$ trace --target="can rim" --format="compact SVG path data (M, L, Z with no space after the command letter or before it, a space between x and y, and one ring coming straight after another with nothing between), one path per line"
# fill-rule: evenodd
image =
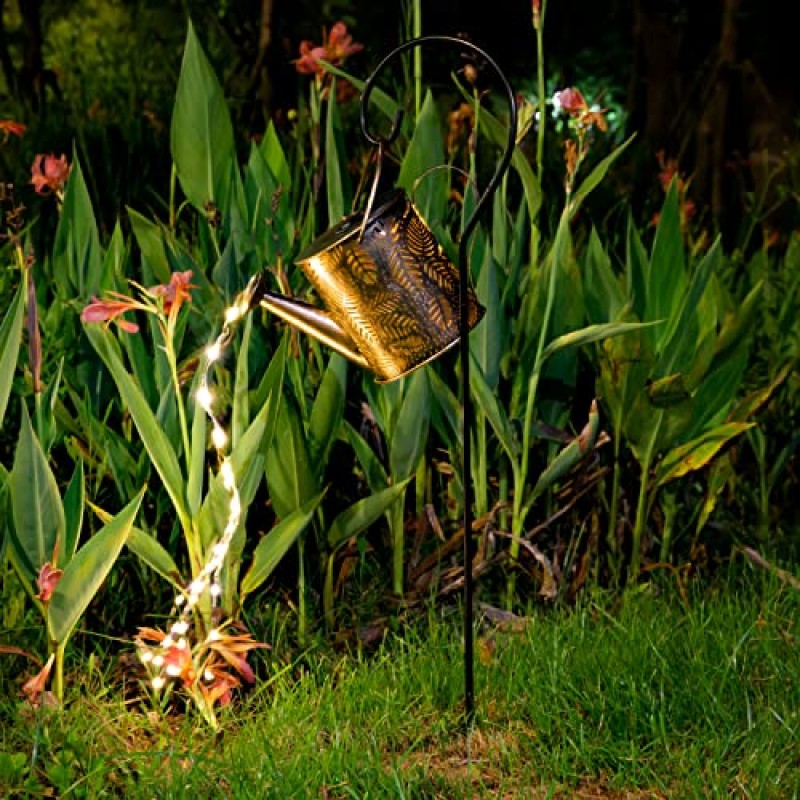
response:
M359 211L346 216L342 220L315 239L293 259L298 263L307 260L347 241L357 234L363 224L365 211ZM397 205L407 203L407 197L405 191L401 188L395 188L376 199L367 222L368 225L385 214Z

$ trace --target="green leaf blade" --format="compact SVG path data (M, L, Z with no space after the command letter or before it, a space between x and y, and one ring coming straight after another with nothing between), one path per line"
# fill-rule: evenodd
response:
M143 488L139 494L81 548L65 569L50 598L47 610L48 626L51 638L58 644L66 642L77 623L110 571L129 535L144 494Z

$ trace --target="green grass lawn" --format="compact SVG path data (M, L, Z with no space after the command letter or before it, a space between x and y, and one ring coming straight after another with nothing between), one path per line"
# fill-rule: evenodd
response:
M434 611L369 654L335 654L322 645L297 655L278 643L258 667L265 677L254 691L225 711L216 735L194 715L162 715L129 683L126 693L109 668L72 669L66 708L34 711L12 696L1 699L0 789L1 797L262 798L792 798L800 795L800 592L755 574L695 592L685 605L669 584L652 584L616 603L601 595L584 599L578 608L541 611L525 621L505 628L484 624L479 635L477 673L478 723L468 735L460 727L462 672L458 614ZM11 661L4 659L7 686Z

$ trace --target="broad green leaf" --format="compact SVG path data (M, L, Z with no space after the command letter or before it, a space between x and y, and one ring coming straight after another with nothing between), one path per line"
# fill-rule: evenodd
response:
M628 334L660 323L656 322L647 323L635 322L613 322L590 325L578 330L568 332L552 340L544 349L542 355L542 361L554 353L566 348L580 346L593 342L607 339Z
M64 550L59 559L61 564L67 563L74 555L77 549L81 530L86 502L84 469L82 460L78 459L71 479L64 496L63 504L65 519L65 537Z
M284 193L288 194L291 183L291 174L289 165L275 127L274 122L270 120L260 146L260 151L264 158L269 169L281 186Z
M181 186L188 200L201 212L205 212L208 203L212 202L224 210L229 183L231 166L235 157L233 129L222 89L190 22L188 28L171 126L171 151Z
M615 436L615 450L619 450L621 435L639 442L645 437L648 427L653 421L652 408L647 401L644 414L633 413L640 403L647 400L644 394L653 363L653 356L647 331L643 329L639 331L633 330L628 336L605 339L598 350L599 372L597 380L597 393L611 420ZM632 322L636 319L627 307L622 311L620 322Z
M405 189L414 202L422 217L429 225L442 219L447 201L449 182L446 173L440 169L430 172L433 167L439 167L446 162L440 118L432 94L428 90L411 141L400 168L396 184Z
M128 254L125 236L123 232L121 221L118 219L115 225L113 233L102 259L102 273L101 288L106 289L113 289L125 273L125 264Z
M687 284L687 276L684 241L681 224L677 186L674 179L665 198L660 214L651 253L649 280L647 287L647 306L646 319L676 319ZM662 342L669 341L668 337L672 335L672 329L663 332Z
M487 311L477 328L470 333L470 350L480 365L487 383L494 391L497 387L500 375L500 360L503 353L503 331L504 317L500 302L500 296L497 275L497 267L490 248L486 249L476 289L476 295Z
M131 208L127 208L127 212L133 234L140 251L145 266L152 274L154 280L162 284L169 284L171 273L170 263L167 254L167 245L164 229L157 224Z
M570 218L574 216L587 196L602 182L611 166L620 156L632 141L636 134L634 134L626 140L607 156L596 165L587 177L573 193L568 204L568 211Z
M656 408L669 408L684 402L690 397L685 381L685 376L679 372L649 382L646 387L647 395L651 404Z
M426 447L430 414L430 390L425 369L418 369L405 379L405 391L402 403L397 416L396 425L389 442L390 456L390 473L394 480L402 479L414 473Z
M432 405L432 422L437 432L452 450L461 446L461 405L456 394L445 382L436 370L429 370L429 382L435 401Z
M555 484L594 449L600 429L599 422L599 414L596 401L592 401L588 421L582 432L570 442L553 458L539 477L533 491L533 497L537 497L543 492Z
M259 256L266 264L273 264L281 256L290 252L294 241L295 223L288 183L281 183L275 175L265 159L260 149L252 144L247 167L244 188L248 211L250 229Z
M236 361L234 389L231 429L231 441L233 448L237 445L248 426L250 421L249 392L249 350L252 331L253 315L249 313L245 318L241 340Z
M183 579L178 568L169 552L162 546L154 536L135 526L131 528L130 533L125 543L128 549L132 552L144 563L175 586L181 588L183 587Z
M339 432L344 413L348 362L337 353L332 353L318 390L311 412L308 428L310 440L310 456L319 479L327 463L331 448Z
M726 444L753 426L755 423L735 422L729 422L711 429L689 442L673 449L666 454L658 466L655 477L656 485L661 486L690 472L702 469L712 461Z
M72 298L76 295L82 300L88 300L91 295L99 292L101 281L102 258L96 221L89 194L78 159L74 157L64 196L52 253L54 279L62 294Z
M327 537L329 546L332 550L337 548L343 544L349 539L360 534L382 516L387 510L403 493L412 476L379 492L374 493L369 496L358 501L337 515L329 529Z
M285 518L319 493L319 486L310 457L305 432L296 404L290 395L283 397L278 414L278 426L271 445L268 450L265 465L267 486L275 511L279 518Z
M502 180L493 196L493 202L491 226L491 251L495 264L507 265L510 261L509 252L509 228L511 220L507 194L507 180Z
M741 303L727 314L718 337L714 361L718 363L730 356L731 353L737 349L747 335L753 332L756 316L760 308L764 285L764 281L760 280L753 287Z
M686 433L688 437L694 438L707 428L714 427L724 422L740 391L742 379L747 368L748 356L747 351L743 348L733 352L720 364L711 370L694 392L694 412L691 426Z
M346 170L347 166L347 159L344 147L340 116L336 100L335 83L335 77L330 88L327 106L325 133L325 176L329 226L336 225L351 209L351 202Z
M398 103L382 90L376 87L370 94L370 99L381 112L390 120L394 120L397 114L402 110ZM365 82L351 75L345 71L321 59L318 61L326 71L339 78L347 80L362 93L366 85Z
M793 365L789 362L779 371L774 380L765 386L751 392L735 404L729 414L728 421L746 421L763 408L782 385L793 370Z
M3 421L13 383L13 379L18 359L24 319L27 291L27 273L23 273L23 279L6 313L0 326L0 429L2 429Z
M123 406L131 416L144 446L170 497L184 529L189 529L189 520L184 493L184 480L175 451L136 383L123 365L118 343L110 331L87 324L84 329L90 341L110 372L115 383Z
M129 535L144 494L144 487L138 495L84 545L66 567L51 596L47 611L49 634L54 642L61 644L67 641L79 619L86 609L110 571Z
M656 317L646 317L649 307L647 288L650 282L650 262L632 217L630 214L628 220L626 242L626 259L625 268L628 291L628 301L634 314L638 319L647 321ZM651 342L656 342L658 331L651 331L649 338Z
M254 550L252 563L242 579L240 586L240 600L257 589L268 579L289 549L303 532L313 517L315 511L322 499L324 493L321 493L283 519L264 536Z
M613 270L610 259L603 246L596 229L593 227L587 244L583 282L583 294L588 318L591 323L601 323L616 319L627 301L619 278Z
M661 377L694 361L697 344L698 327L694 320L703 295L710 279L718 268L721 251L720 241L718 238L695 271L685 292L669 300L674 306L668 310L670 315L659 349L659 357L655 370L655 376Z
M389 480L385 470L377 454L364 438L350 423L345 420L345 435L363 469L367 484L373 493L385 489L389 484Z
M477 407L482 411L495 433L501 445L506 452L512 464L517 461L519 450L519 444L514 436L513 431L505 410L499 402L497 396L491 389L486 382L479 365L472 358L472 367L470 371L470 387L475 398Z
M4 467L0 463L0 524L5 532L10 528L12 524L9 507L9 495L7 483L7 472ZM4 532L0 537L0 563L5 563L6 555L11 536Z
M19 565L31 578L35 578L40 568L48 562L58 565L62 563L66 524L62 502L56 481L47 459L32 427L26 406L23 402L19 435L13 467L8 479L14 526L12 541L19 559Z

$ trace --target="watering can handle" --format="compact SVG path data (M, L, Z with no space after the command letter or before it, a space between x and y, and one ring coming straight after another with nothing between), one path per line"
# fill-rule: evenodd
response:
M517 108L513 91L505 75L496 62L480 47L467 40L447 35L429 35L409 40L398 46L382 59L366 81L360 102L360 123L362 134L373 146L385 148L395 140L399 134L404 110L400 109L396 112L388 137L371 132L368 122L368 114L369 100L379 74L390 60L409 49L436 42L472 51L492 67L500 78L507 97L509 116L507 141L494 174L481 194L471 215L463 228L459 250L459 262L465 264L466 252L466 245L479 219L510 163L516 143L517 125Z

